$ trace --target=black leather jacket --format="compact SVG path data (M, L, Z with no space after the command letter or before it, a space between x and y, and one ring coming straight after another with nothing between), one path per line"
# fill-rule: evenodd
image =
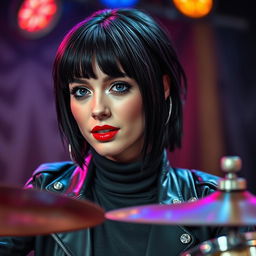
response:
M0 256L20 256L25 255L32 250L35 250L35 256L91 256L90 229L66 233L53 234L44 236L0 238ZM169 163L165 154L163 158L162 172L159 178L158 200L160 204L170 204L195 200L205 196L213 192L216 188L217 177L203 172L192 170L173 168L169 166ZM148 247L145 256L154 256L158 255L165 256L175 256L204 241L220 235L219 230L215 228L201 227L167 226L163 225L152 225L149 237ZM81 169L77 167L71 162L62 162L41 165L34 173L32 177L25 186L28 188L32 187L51 191L60 192L72 197L81 199L86 197L86 186L87 184L86 175L88 168ZM86 160L87 166L89 166L91 156L88 156Z

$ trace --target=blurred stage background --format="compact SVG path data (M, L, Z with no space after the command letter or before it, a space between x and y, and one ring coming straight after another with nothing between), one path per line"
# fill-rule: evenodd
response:
M256 117L256 78L255 74L256 68L256 32L253 14L252 1L223 0L215 1L213 11L205 17L197 19L184 16L175 8L171 0L138 0L134 7L145 10L162 22L169 31L185 69L188 79L188 97L185 107L183 148L170 155L170 160L174 166L198 169L223 176L218 165L221 155L240 155L243 161L243 169L240 175L246 177L251 192L256 193L256 187L253 183L256 179ZM22 185L28 179L35 168L42 163L69 159L67 151L62 145L57 127L52 88L51 69L56 50L65 33L75 24L96 10L107 7L101 0L60 0L55 23L51 30L43 35L36 34L32 37L19 31L17 25L17 12L22 0L5 0L0 2L0 145L0 182L12 185Z

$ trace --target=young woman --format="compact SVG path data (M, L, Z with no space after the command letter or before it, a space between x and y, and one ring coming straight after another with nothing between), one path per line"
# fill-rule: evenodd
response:
M27 186L52 191L57 191L72 197L90 200L98 204L107 211L124 207L148 204L170 204L193 200L203 197L216 189L216 177L201 172L175 168L170 166L166 156L166 149L172 150L181 145L182 129L182 103L186 90L186 81L184 72L169 38L162 28L146 13L133 9L100 10L75 26L65 37L58 49L53 69L57 112L60 130L68 143L73 161L69 162L44 164L35 171ZM8 238L0 240L0 255L24 255L34 249L37 256L72 256L130 255L147 256L159 255L164 256L177 255L203 241L208 240L218 235L217 229L202 227L163 226L106 221L100 226L80 231L25 238Z

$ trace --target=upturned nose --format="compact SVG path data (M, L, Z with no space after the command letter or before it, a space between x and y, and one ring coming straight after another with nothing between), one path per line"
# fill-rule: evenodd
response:
M111 112L106 99L103 98L105 97L96 97L98 96L94 97L92 105L92 109L91 116L96 120L102 120L106 119L111 116Z

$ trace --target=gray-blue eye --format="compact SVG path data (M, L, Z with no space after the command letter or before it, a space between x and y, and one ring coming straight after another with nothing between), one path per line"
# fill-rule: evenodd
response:
M74 97L79 98L87 96L87 95L91 93L90 92L87 88L83 87L74 87L73 89L72 87L71 93Z
M125 82L117 82L111 87L111 91L117 94L121 94L126 93L130 90L131 86L131 85Z

